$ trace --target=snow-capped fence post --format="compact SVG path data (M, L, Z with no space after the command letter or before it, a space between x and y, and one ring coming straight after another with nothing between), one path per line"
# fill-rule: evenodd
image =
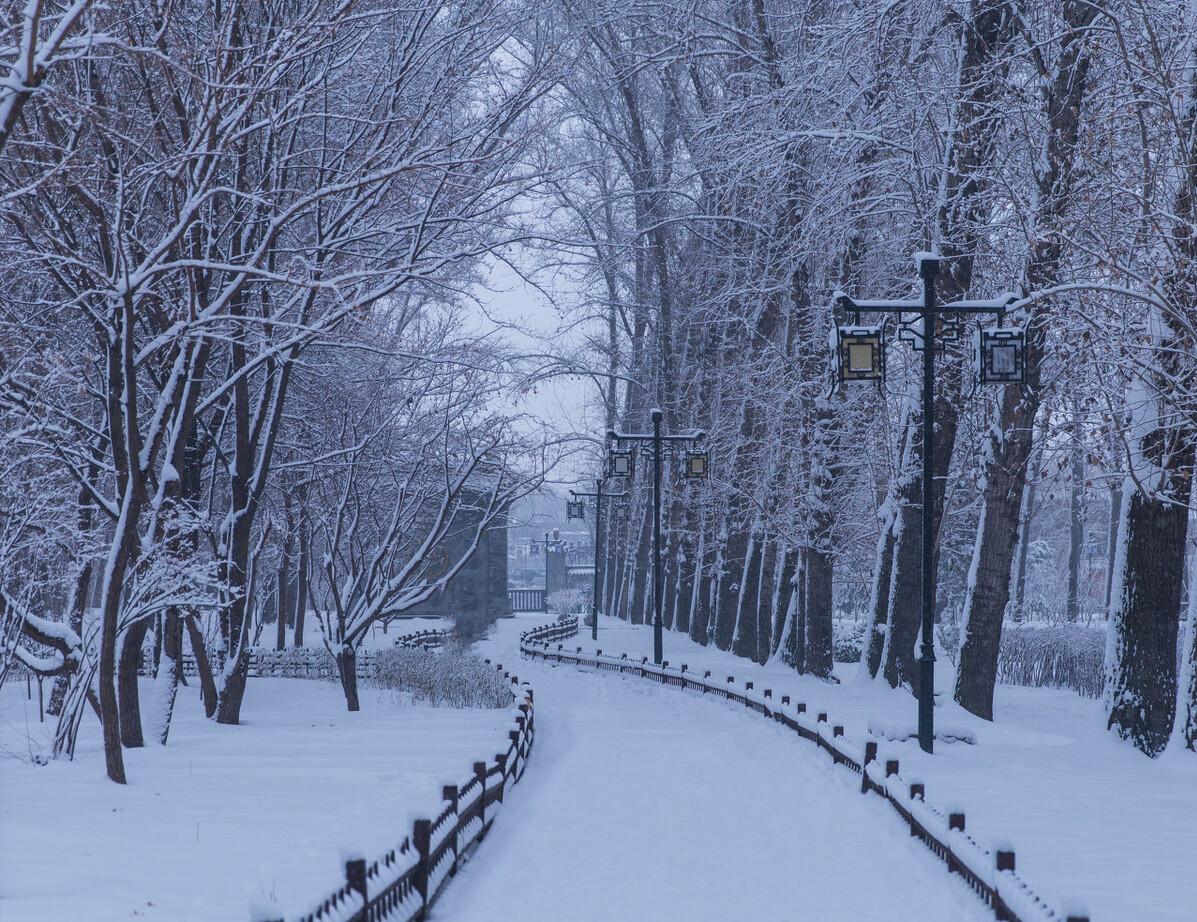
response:
M885 776L888 778L897 775L899 772L899 760L894 759L886 760Z
M423 920L426 916L429 903L430 873L431 871L429 859L431 840L431 821L427 819L416 819L413 828L413 844L417 851L418 862L416 866L415 885L421 897L422 908L418 918Z
M363 909L368 902L366 872L366 862L364 858L356 858L346 861L345 870L347 890L358 892L363 900Z
M996 871L1015 871L1015 851L1011 848L1006 849L998 849L995 853Z
M964 833L966 826L966 821L964 812L949 812L948 827L950 831L957 830Z
M497 753L495 759L499 767L499 783L497 799L502 804L505 790L507 753Z
M444 785L443 790L443 798L450 803L453 815L453 830L450 834L452 839L453 858L448 872L449 876L455 876L457 872L459 856L459 850L458 833L460 829L459 804L459 790L457 785Z
M479 819L481 827L479 838L485 835L486 829L485 808L486 810L486 789L487 767L485 762L480 761L473 763L473 770L480 787L479 801Z
M868 776L868 766L877 759L878 747L876 741L869 740L865 742L861 776L862 774L861 793L867 793L869 789Z
M781 696L781 703L783 706L788 705L792 702L789 694Z

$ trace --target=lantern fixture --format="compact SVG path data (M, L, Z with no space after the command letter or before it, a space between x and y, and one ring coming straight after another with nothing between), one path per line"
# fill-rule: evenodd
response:
M584 511L584 503L580 500L571 500L566 502L566 508L567 520L572 520L577 519L582 520L585 518Z
M707 479L709 475L709 451L689 450L685 454L685 461L684 476L688 479Z
M841 382L860 381L883 381L885 369L885 347L884 326L847 326L837 327L838 341L837 357L838 377Z
M608 464L609 476L629 478L633 476L634 468L634 457L632 449L621 449L613 448L609 450Z
M1024 328L993 327L979 330L975 357L979 366L979 376L982 384L1021 384L1025 382L1025 370L1026 332Z

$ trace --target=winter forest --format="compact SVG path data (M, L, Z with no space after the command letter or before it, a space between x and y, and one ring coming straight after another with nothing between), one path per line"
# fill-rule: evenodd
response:
M0 26L0 914L4 919L653 919L1192 920L1197 810L1197 7L1178 0L2 0ZM560 568L577 592L551 593L553 538L539 543L544 590L515 579L521 532L601 479L607 497L578 505L584 557ZM774 688L805 702L785 719L833 757L667 687L703 673L781 724ZM900 803L906 827L831 774L854 758L859 789ZM666 828L656 850L618 854L648 818ZM944 867L924 845L938 822L961 856ZM798 897L785 889L794 853L818 853ZM840 867L878 851L868 887ZM652 432L656 416L668 449L619 437ZM604 863L593 882L573 869L593 853ZM914 734L934 714L935 754ZM677 887L653 883L661 860Z

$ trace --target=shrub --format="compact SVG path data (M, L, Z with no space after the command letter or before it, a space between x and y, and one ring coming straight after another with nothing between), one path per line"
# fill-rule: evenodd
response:
M510 683L494 667L477 658L448 649L437 652L416 648L395 647L378 652L374 658L375 680L379 687L410 693L416 701L422 701L436 706L463 707L502 707L511 705Z
M1077 624L1035 625L1005 624L1002 634L997 677L1000 683L1036 687L1065 687L1089 698L1100 698L1104 680L1105 630Z
M547 598L547 607L550 612L559 614L582 613L589 599L589 593L580 589L565 589L551 593Z
M837 619L833 623L833 659L837 662L859 662L862 651L867 621L863 619L856 621L848 621Z

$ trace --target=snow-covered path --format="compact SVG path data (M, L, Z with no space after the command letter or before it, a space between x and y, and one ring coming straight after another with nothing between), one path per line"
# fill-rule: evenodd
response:
M517 634L529 621L504 621L484 652L501 657L507 669L533 682L537 695L537 744L528 772L487 841L448 888L432 917L447 922L489 922L499 919L545 922L634 919L657 922L753 919L762 922L835 922L842 919L963 920L989 918L975 898L915 841L887 808L860 793L849 774L833 771L827 758L771 724L745 715L733 706L626 678L520 660L516 647Z

